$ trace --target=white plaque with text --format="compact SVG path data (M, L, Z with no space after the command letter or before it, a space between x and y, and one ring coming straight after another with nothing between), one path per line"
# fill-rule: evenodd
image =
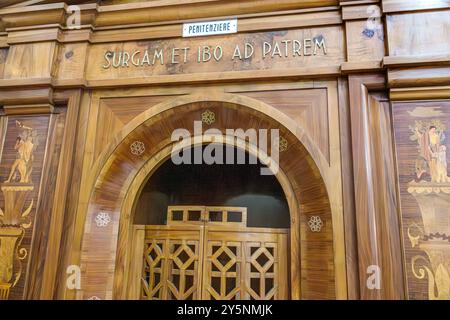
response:
M191 37L202 36L215 35L237 33L237 19L232 19L230 20L212 21L193 23L187 23L183 24L183 37Z

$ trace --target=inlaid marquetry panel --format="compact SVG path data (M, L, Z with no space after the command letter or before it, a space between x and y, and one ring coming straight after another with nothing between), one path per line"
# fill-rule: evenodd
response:
M40 116L12 116L5 119L4 137L3 148L0 165L0 184L1 190L0 201L0 295L7 299L23 299L25 294L26 286L27 269L32 255L34 226L37 222L36 208L39 203L39 193L42 173L44 166L48 128L50 124L50 115Z
M450 175L449 167L450 161L450 103L446 101L434 101L432 102L403 102L395 103L393 107L393 116L399 175L404 258L407 286L407 295L409 299L428 299L432 300L445 299L450 299Z

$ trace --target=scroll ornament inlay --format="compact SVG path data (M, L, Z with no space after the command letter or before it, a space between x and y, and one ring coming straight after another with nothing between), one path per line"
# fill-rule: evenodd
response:
M445 127L439 119L430 121L416 121L415 126L410 128L413 134L410 139L418 143L419 156L416 161L416 180L409 183L408 191L416 200L419 206L423 222L423 228L417 223L410 225L407 232L412 248L418 247L425 252L426 256L417 255L413 257L411 263L414 276L419 279L428 279L428 291L429 299L433 300L450 299L450 178L448 177L445 140Z
M9 175L7 180L0 185L1 190L4 196L4 201L5 207L3 211L0 207L0 300L7 300L11 289L17 284L21 277L23 268L22 261L26 258L28 253L26 249L21 247L21 243L25 234L25 230L31 227L32 222L29 216L33 206L33 200L25 207L29 193L33 191L34 185L31 180L32 167L34 158L33 153L38 144L37 131L21 122L16 121L16 126L22 131L16 139L14 148L16 153L16 158L11 166Z

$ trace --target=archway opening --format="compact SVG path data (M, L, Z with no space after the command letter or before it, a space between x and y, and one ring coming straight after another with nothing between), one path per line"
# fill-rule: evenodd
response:
M290 225L288 241L289 271L290 280L283 283L290 286L289 294L292 299L326 297L335 298L335 281L346 275L342 267L338 278L335 271L336 252L341 252L342 242L338 243L340 247L334 250L334 244L332 211L340 211L335 202L332 210L323 176L329 166L320 155L320 151L304 132L303 128L274 108L259 101L239 95L222 93L212 95L208 93L183 96L169 100L149 109L134 119L119 133L96 161L93 174L87 184L93 188L86 202L86 215L84 236L81 244L81 265L92 267L83 269L83 280L89 282L99 278L98 270L112 270L102 275L104 280L86 288L83 293L83 297L97 296L103 299L109 297L120 299L138 299L141 278L134 275L142 271L142 264L132 264L136 256L142 258L142 252L136 242L147 231L143 227L133 223L137 197L149 176L169 157L172 149L171 133L178 128L186 128L192 137L197 136L192 123L201 120L204 112L214 112L216 121L208 127L220 130L224 134L228 128L241 129L245 131L250 128L270 130L275 128L280 130L280 137L284 137L287 143L287 151L280 152L279 167L276 177L283 188L289 205ZM91 228L99 212L108 212L113 222L106 228ZM319 215L324 225L319 233L309 231L308 222L312 215ZM130 151L135 142L143 143L145 147L143 154L136 154ZM97 260L99 247L110 249L107 256ZM249 153L256 151L249 146ZM319 246L322 253L316 254Z
M238 300L243 299L260 300L289 299L288 243L290 220L289 207L281 185L274 175L261 175L263 164L249 153L228 145L215 146L215 152L221 148L224 159L234 157L234 161L213 164L195 163L194 154L204 154L206 146L191 147L182 151L189 154L187 163L175 164L170 157L152 173L141 190L135 205L134 225L144 225L143 240L143 265L140 299L221 299Z

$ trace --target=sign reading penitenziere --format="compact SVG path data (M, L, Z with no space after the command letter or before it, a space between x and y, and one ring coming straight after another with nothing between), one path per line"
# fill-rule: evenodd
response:
M237 33L237 19L232 19L230 20L212 21L193 23L187 23L183 24L183 37L191 37L204 36L224 34Z

